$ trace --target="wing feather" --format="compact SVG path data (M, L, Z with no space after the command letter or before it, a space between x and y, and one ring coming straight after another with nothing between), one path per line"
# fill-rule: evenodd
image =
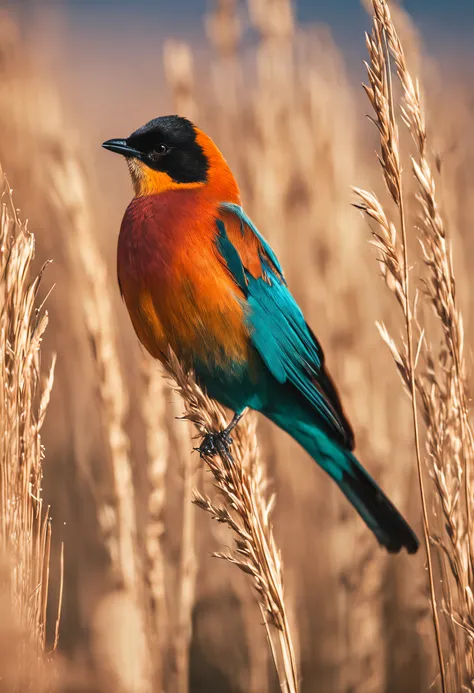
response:
M247 304L247 320L252 343L277 381L281 383L290 382L317 411L334 436L352 450L354 443L353 431L344 414L338 393L325 367L323 351L286 284L281 266L274 252L241 208L234 204L224 204L217 222L216 246L219 254L245 297Z

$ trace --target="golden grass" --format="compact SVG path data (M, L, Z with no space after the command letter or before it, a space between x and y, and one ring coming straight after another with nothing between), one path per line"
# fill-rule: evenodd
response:
M146 427L147 474L149 483L148 496L148 518L146 530L146 555L147 561L145 569L150 593L149 616L149 627L153 635L153 662L154 678L160 680L163 673L162 653L170 637L170 629L168 607L166 596L165 563L163 552L163 537L165 530L165 520L164 513L166 498L165 489L170 450L170 443L166 425L167 388L165 381L153 362L148 359L143 361L143 372L145 380L145 392L142 402L143 417Z
M398 212L398 241L396 225L387 219L383 208L375 196L365 191L357 191L362 202L361 207L370 219L378 222L381 233L375 232L374 243L381 253L384 278L393 291L402 309L405 320L406 340L403 357L397 352L396 364L402 365L405 384L409 390L412 403L414 442L422 509L423 529L427 559L429 588L439 662L442 691L446 690L444 661L442 651L441 634L438 616L430 542L430 532L420 447L420 436L416 395L416 365L421 344L414 345L412 322L413 318L408 251L406 205L399 149L399 136L393 96L389 46L393 50L395 38L397 42L396 58L404 87L413 84L405 64L401 45L392 22L388 7L383 0L373 0L373 33L366 38L371 63L367 67L370 87L364 87L376 115L376 122L380 135L381 152L380 161L386 186ZM413 113L418 116L417 122L421 122L419 99L413 88L409 94L414 96L410 103ZM393 342L382 327L381 334L393 349ZM404 111L405 119L409 114Z
M440 688L422 559L388 558L334 488L283 434L259 421L257 451L252 420L243 423L229 458L208 460L212 473L201 476L186 425L174 418L182 411L152 363L142 372L143 357L118 298L113 266L118 220L129 194L114 184L117 160L93 158L86 146L117 134L118 118L79 135L71 116L66 117L58 88L5 13L1 20L0 93L0 154L35 229L40 257L56 259L51 269L57 286L48 302L52 319L43 353L58 352L58 368L45 430L48 456L45 490L54 510L55 525L65 537L65 604L60 641L77 664L65 666L100 691L273 691L279 685L267 664L266 625L282 685L289 690L379 693L383 690L411 693ZM249 18L260 39L249 49L239 43L245 29L236 1L220 0L205 22L215 55L202 67L188 44L168 41L164 68L176 110L194 118L217 140L240 180L244 205L280 256L291 287L322 342L357 435L358 455L397 504L413 519L419 514L410 431L413 416L372 325L376 318L387 327L382 331L409 389L415 384L421 433L420 455L429 527L434 593L439 615L446 691L472 690L472 550L470 546L472 445L466 348L473 335L469 280L472 246L463 230L474 214L470 193L474 156L468 85L437 78L431 63L423 99L414 77L426 63L408 18L393 9L396 32L382 0L375 3L378 48L371 42L374 107L381 116L382 160L389 195L362 192L362 203L371 215L384 278L392 292L379 291L363 223L350 206L350 185L378 189L379 171L372 160L373 143L364 127L357 86L347 73L340 53L326 29L299 27L287 0L249 0ZM143 85L143 104L121 101L121 126L138 127L137 113L154 107L149 84ZM34 592L27 631L43 633L45 589ZM200 400L197 422L206 429L220 428L224 420L207 400ZM211 522L190 503L194 483L200 485L199 503L224 522ZM207 556L225 544L241 572ZM270 523L267 514L270 498L259 452L278 498ZM10 655L0 671L18 683L18 659ZM407 320L412 339L392 340L399 329L398 316ZM81 67L92 84L97 67L83 52ZM405 203L405 243L393 200ZM400 78L387 83L389 53ZM1 627L2 642L16 643L11 629ZM252 580L263 613L249 598ZM456 287L447 227L456 257ZM285 558L284 599L279 551ZM402 310L395 310L389 294L395 292ZM221 527L230 523L238 543Z
M295 657L283 595L282 561L275 543L270 517L275 496L266 497L268 484L258 451L255 424L247 413L243 421L234 429L235 441L230 452L223 448L215 455L202 455L214 479L214 484L222 499L222 505L196 491L194 501L196 505L210 514L214 520L227 526L234 534L235 549L227 553L214 552L214 556L229 561L251 576L258 598L281 689L290 693L296 693L299 689ZM166 369L183 399L185 407L185 418L194 424L201 436L223 430L227 424L224 410L201 390L191 374L185 372L176 357L170 352Z
M192 640L192 618L196 592L196 579L198 568L198 558L196 552L196 532L195 513L192 505L193 491L196 479L196 463L191 454L191 444L189 432L183 424L176 419L181 416L181 403L173 399L170 407L176 422L173 428L177 442L176 451L181 467L182 490L181 545L178 575L178 603L174 644L177 672L177 688L180 693L184 693L188 690L189 682L189 666L190 648Z
M396 296L405 316L406 340L398 346L384 326L380 328L382 337L389 347L404 383L409 390L413 406L413 423L427 557L428 576L442 691L456 690L473 680L472 629L470 625L472 611L471 582L473 574L471 525L472 503L472 434L468 405L463 322L457 302L451 250L438 200L432 165L429 161L428 141L419 83L413 79L408 67L403 47L385 0L373 0L374 24L372 36L366 38L371 62L368 68L370 87L365 90L375 111L381 142L381 163L386 185L399 213L399 226L389 221L383 207L373 194L357 189L363 211L379 226L374 235L384 278ZM415 229L419 239L425 272L416 278L418 289L416 294L410 294L406 207L396 118L398 111L414 142L416 152L410 156L411 170L417 185L416 200L419 206L419 221ZM435 522L428 517L428 504L421 461L417 409L425 421L427 459L435 489ZM449 647L444 650L438 614L437 592L442 594L449 635ZM441 551L442 580L436 588L432 554L432 543ZM395 102L392 84L391 59L401 84L400 106ZM432 307L437 320L435 324L423 321L420 302ZM465 654L463 661L458 661L463 650ZM457 598L452 594L457 587ZM437 531L430 529L436 523Z
M34 254L35 242L25 223L21 222L14 204L10 188L2 173L1 186L0 253L0 555L1 578L0 583L1 618L7 633L2 632L2 659L8 673L2 672L2 687L21 683L21 690L37 690L36 686L43 686L48 664L43 658L48 648L57 646L57 623L53 640L47 643L47 615L51 544L51 528L49 508L45 508L42 496L43 460L41 433L52 389L54 376L54 357L47 378L43 377L40 365L40 346L48 321L47 314L37 301L41 274L32 277L31 266ZM13 651L7 656L5 649L9 636L13 641L7 645ZM61 611L61 592L57 608L57 622Z

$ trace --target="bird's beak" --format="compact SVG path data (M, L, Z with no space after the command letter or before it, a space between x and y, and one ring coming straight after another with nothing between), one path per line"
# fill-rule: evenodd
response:
M130 157L141 158L143 155L143 153L133 148L128 145L126 140L122 139L110 139L102 144L102 147L113 152L120 154L126 157Z

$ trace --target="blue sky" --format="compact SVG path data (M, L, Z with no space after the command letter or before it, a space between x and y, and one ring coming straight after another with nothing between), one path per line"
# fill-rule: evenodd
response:
M137 12L158 14L166 21L172 23L183 18L183 13L187 14L187 19L199 20L203 13L212 6L212 0L175 0L171 2L167 0L65 0L65 4L80 6L86 10L91 12L106 8L111 11L121 8L133 9ZM452 29L463 29L469 24L471 32L474 28L474 3L470 0L406 0L403 5L412 15L423 20L427 19ZM336 21L348 21L362 11L358 0L299 0L295 3L300 18L304 21L324 20L329 22ZM61 5L61 0L56 1Z
M202 16L212 5L212 0L51 0L56 5L69 6L72 16L83 21L130 21L155 25L162 33L187 36L191 33L197 37L203 35ZM435 54L441 50L456 47L458 52L470 52L474 45L474 0L406 0L403 4L415 21L429 51ZM295 0L298 19L303 22L323 22L329 25L340 48L346 46L348 54L355 53L360 41L361 32L367 27L367 16L359 0ZM49 5L48 0L40 4ZM243 7L245 0L240 0Z
M159 24L160 28L178 35L182 32L188 34L191 29L197 33L202 32L201 17L212 5L212 0L62 0L55 0L57 5L69 5L75 15L79 10L84 19L107 15L113 21L133 14L136 21L144 20ZM459 44L468 48L474 44L474 0L406 0L403 4L414 19L422 33L430 50L436 51L437 46L444 44ZM304 22L323 22L330 25L336 38L343 41L356 34L366 25L366 15L358 0L297 0L295 4L299 19ZM47 0L40 4L48 5Z
M172 35L198 41L204 37L203 16L214 4L213 0L37 0L33 2L22 0L7 0L8 4L19 9L23 16L31 19L35 12L52 8L59 9L66 22L76 30L83 29L93 31L100 30L110 35L116 29L129 22L135 35L139 32L155 32L158 41L164 36ZM402 0L402 4L412 17L423 38L427 51L435 55L455 53L459 56L472 55L474 51L474 0ZM329 25L339 47L343 49L349 58L358 59L363 55L363 31L369 27L367 14L361 5L360 0L294 0L298 20L303 23L319 22ZM245 8L246 0L239 0L241 7Z

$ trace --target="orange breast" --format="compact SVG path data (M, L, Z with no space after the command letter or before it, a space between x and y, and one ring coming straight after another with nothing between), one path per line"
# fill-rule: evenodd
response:
M137 335L145 347L154 357L162 359L169 347L191 368L197 360L212 369L216 366L225 368L229 362L242 362L248 359L249 343L243 307L243 296L220 259L214 245L216 208L214 203L193 190L182 190L134 199L124 218L119 239L118 256L118 272L121 289Z

